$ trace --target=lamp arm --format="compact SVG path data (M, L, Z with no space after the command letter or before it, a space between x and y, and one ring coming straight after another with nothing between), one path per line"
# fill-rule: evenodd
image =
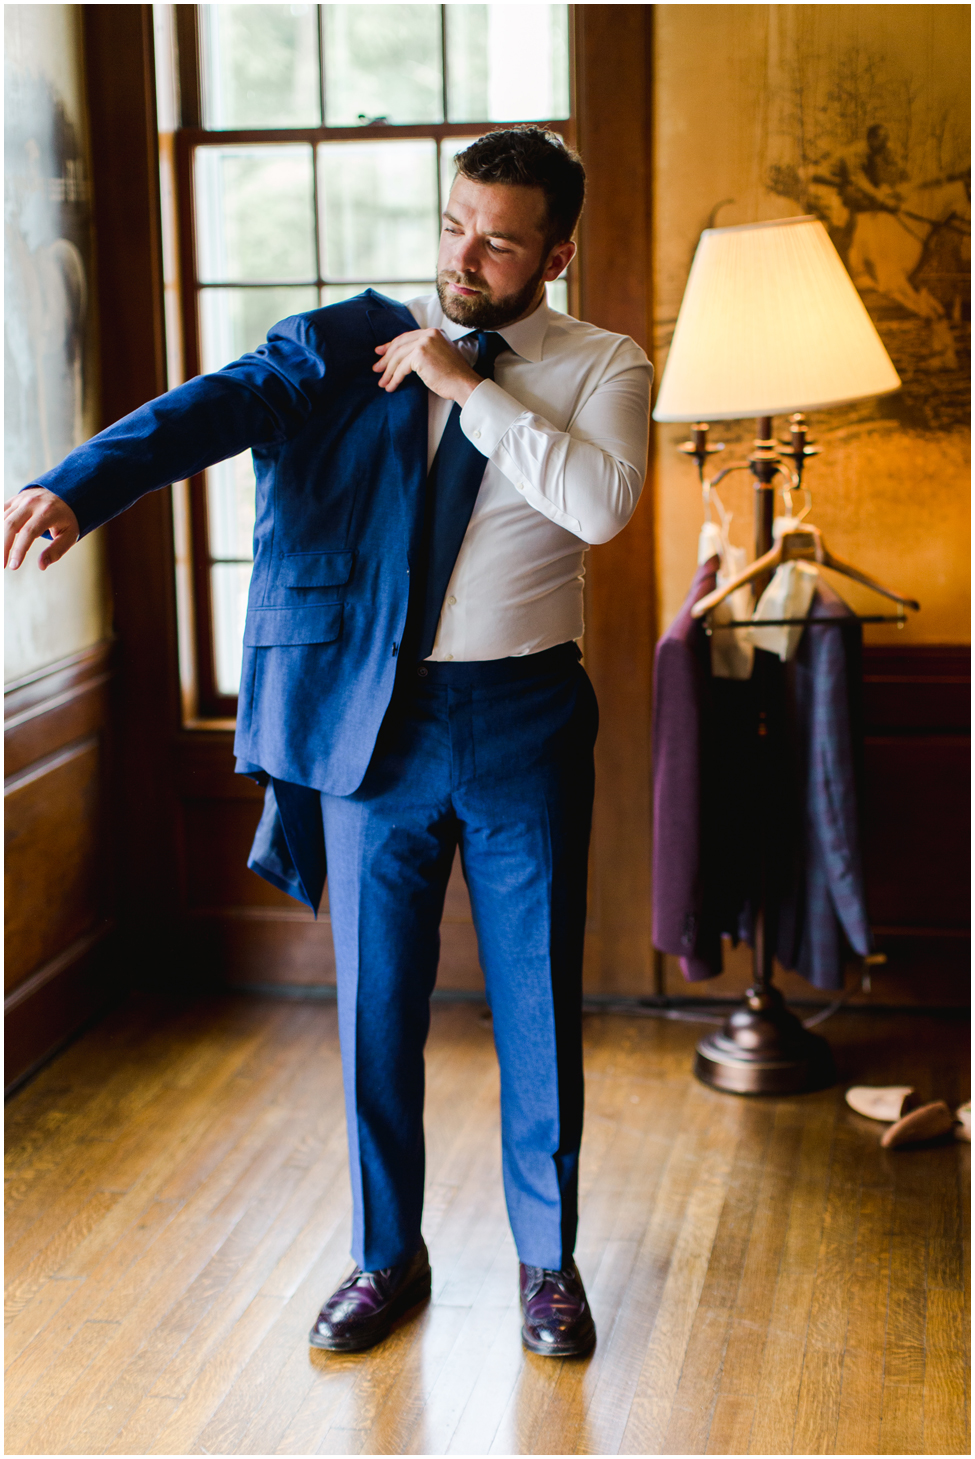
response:
M734 471L744 469L750 469L748 461L742 461L730 465L724 468L707 481L706 485L710 487L715 487L722 481L725 476Z

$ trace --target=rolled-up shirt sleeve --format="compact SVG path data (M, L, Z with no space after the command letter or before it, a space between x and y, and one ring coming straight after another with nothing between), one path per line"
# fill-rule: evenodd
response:
M608 542L627 524L639 500L645 476L649 433L649 398L653 367L630 341L574 415L565 431L526 408L494 381L484 380L471 394L461 413L461 426L469 439L512 483L531 507L589 544Z

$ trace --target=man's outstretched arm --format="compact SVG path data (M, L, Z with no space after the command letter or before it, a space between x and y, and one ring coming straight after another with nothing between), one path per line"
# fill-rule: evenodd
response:
M5 565L20 567L33 540L47 533L53 539L37 559L42 570L61 558L80 537L127 509L144 494L185 478L254 446L285 439L302 426L324 392L325 365L321 356L300 338L301 326L285 335L286 322L274 330L267 344L214 374L198 377L144 405L72 451L60 464L37 479L5 505Z

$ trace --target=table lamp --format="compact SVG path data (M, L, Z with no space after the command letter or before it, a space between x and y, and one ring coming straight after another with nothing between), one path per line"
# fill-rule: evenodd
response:
M897 390L902 383L823 224L807 216L704 231L696 250L653 413L654 421L693 423L692 438L679 449L696 461L702 482L708 457L724 447L708 444L709 421L757 417L756 439L748 459L723 470L750 469L755 486L755 558L771 549L776 475L788 474L788 486L800 484L805 461L819 449L808 443L803 413ZM700 1041L694 1073L711 1086L737 1093L788 1093L830 1082L832 1061L826 1041L810 1033L785 1005L773 983L772 950L762 903L755 917L753 983L742 1006L733 1013L724 1028ZM791 414L790 441L779 446L772 435L773 416Z

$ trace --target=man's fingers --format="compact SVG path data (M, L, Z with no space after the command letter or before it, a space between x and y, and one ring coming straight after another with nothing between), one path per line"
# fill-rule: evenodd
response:
M50 565L62 558L69 549L77 541L78 533L66 530L59 533L40 553L38 557L38 567L43 571Z
M18 533L23 515L22 511L5 509L4 516L4 566L7 566L11 551Z
M38 564L42 569L61 558L79 538L79 524L73 511L64 501L45 489L36 488L19 494L6 505L4 511L4 566L15 570L21 566L33 541L49 530L54 541L39 556Z
M380 373L380 385L384 382L385 377L395 369L400 361L405 357L411 357L415 348L415 343L411 342L405 344L398 339L383 347L385 354L373 367L374 372Z
M414 368L414 356L411 352L404 357L389 362L389 366L385 374L381 377L379 382L380 386L388 391L394 391Z
M33 518L29 518L16 533L13 539L13 545L9 557L9 566L15 570L21 566L33 542L45 529L43 522L39 522Z
M380 365L374 368L382 370L378 383L381 389L394 390L412 369L416 346L410 345L396 350L390 350Z
M4 566L8 565L15 569L20 566L27 551L36 534L31 532L32 521L31 504L27 503L5 512Z

